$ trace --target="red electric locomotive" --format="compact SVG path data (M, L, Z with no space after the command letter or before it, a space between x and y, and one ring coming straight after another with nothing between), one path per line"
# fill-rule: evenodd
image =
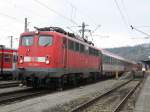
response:
M12 75L16 72L16 68L17 56L17 50L13 49L6 48L2 45L0 45L0 77L2 77L4 79L9 79L7 78L14 76Z
M25 32L21 35L20 39L20 43L18 51L18 64L19 74L23 76L23 83L29 86L38 87L46 84L50 85L57 84L58 87L62 87L65 83L71 83L75 84L78 80L83 79L89 77L95 79L101 76L102 70L102 56L101 51L91 45L87 40L79 39L73 34L67 32L60 28L56 27L48 27L44 28L37 28L37 31L33 32Z

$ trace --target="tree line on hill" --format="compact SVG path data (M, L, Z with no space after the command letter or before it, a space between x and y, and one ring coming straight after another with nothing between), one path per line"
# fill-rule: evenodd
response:
M130 46L115 48L108 48L107 50L118 55L131 60L138 61L138 62L142 60L150 60L150 44L140 44L142 45Z

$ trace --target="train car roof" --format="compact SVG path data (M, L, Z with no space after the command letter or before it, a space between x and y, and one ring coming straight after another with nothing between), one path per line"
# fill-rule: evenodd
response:
M4 50L9 50L18 51L16 50L18 49L8 48L4 46L3 49ZM0 50L2 50L2 47L0 47Z
M120 60L130 63L136 63L136 62L129 60L126 59L118 55L112 53L106 50L97 48L98 47L93 46L90 44L78 38L72 37L68 35L66 35L62 33L55 31L49 31L45 30L47 31L43 30L38 32L50 32L58 35L63 36L71 40L82 44L87 46L98 50L102 52L102 54L105 54L106 55L117 59ZM32 32L25 32L20 35L28 35L29 33L29 35L33 34L31 35L35 34L35 31L30 31Z
M125 58L115 54L111 52L104 49L100 50L102 51L102 54L115 58L119 60L124 61L130 63L137 64L135 63L137 62L126 59Z

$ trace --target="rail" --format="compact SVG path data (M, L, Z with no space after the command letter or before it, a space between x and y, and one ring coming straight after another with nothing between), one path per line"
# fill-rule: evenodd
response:
M122 84L121 84L116 87L113 88L98 96L80 105L72 109L70 112L78 112L84 109L98 101L100 99L109 94L118 89L127 84L131 81L133 80L130 80L126 82Z
M0 88L6 88L19 86L19 83L21 82L16 82L12 83L8 83L0 84Z
M14 92L16 91L8 93L0 94L0 105L7 104L14 102L20 100L18 101L23 100L24 100L28 98L34 97L47 94L51 92L47 90L36 90L31 88L29 89L24 90L20 91L18 91Z
M122 108L126 102L135 91L139 85L140 85L142 81L141 81L131 90L130 91L123 99L112 112L119 112Z

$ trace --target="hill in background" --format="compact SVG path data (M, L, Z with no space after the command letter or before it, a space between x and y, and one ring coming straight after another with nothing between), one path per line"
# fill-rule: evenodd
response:
M132 60L139 61L144 60L148 60L149 58L147 57L150 57L150 44L140 44L142 45L131 46L133 47L129 46L125 47L114 48L110 48L106 50L113 52L111 53L113 53L117 54L125 58Z

